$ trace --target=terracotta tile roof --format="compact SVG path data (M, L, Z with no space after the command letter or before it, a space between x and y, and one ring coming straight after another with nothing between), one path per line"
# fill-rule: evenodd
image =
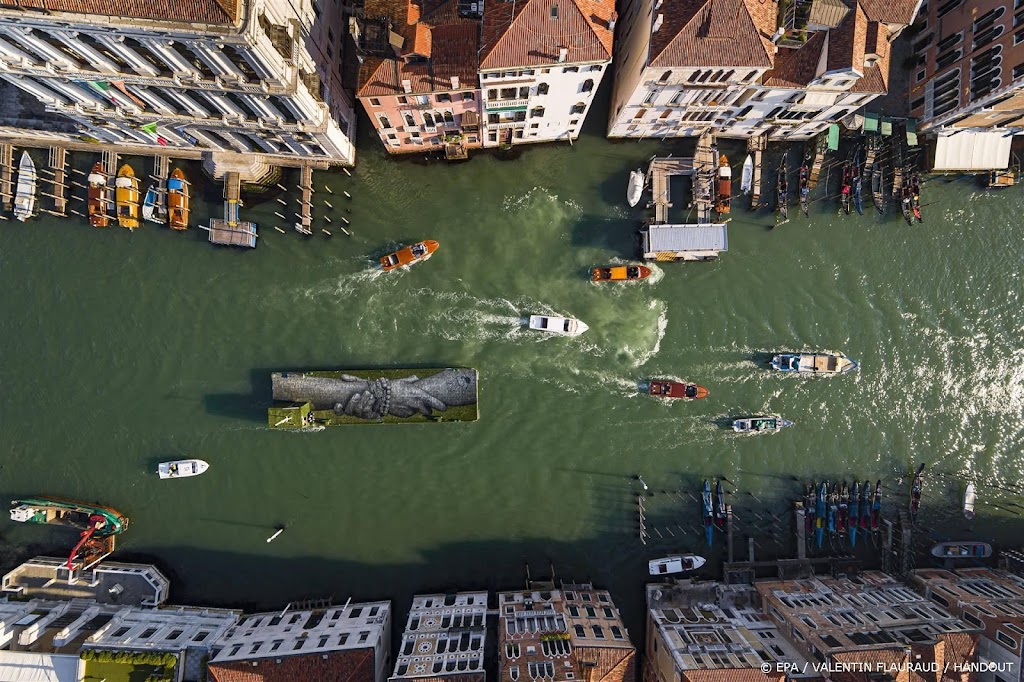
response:
M777 4L769 0L761 4L754 0L666 0L657 14L664 16L662 26L652 35L649 64L656 67L697 66L717 67L739 66L768 67L772 66L770 38L775 28Z
M82 14L93 14L105 16L172 21L186 23L232 24L239 19L241 4L240 0L0 0L0 7L10 7Z
M403 54L415 54L427 57L431 57L431 30L430 26L423 22L419 22L412 25L406 35L406 42L403 50Z
M574 651L577 659L582 663L595 663L594 667L587 673L588 682L636 682L636 651L631 647L589 646L577 646Z
M832 672L829 676L832 682L874 682L876 672L888 672L893 682L911 682L908 667L908 649L902 646L892 645L887 647L839 651L830 652L832 657L839 670Z
M485 672L469 672L461 673L456 672L452 673L447 673L440 675L424 677L416 677L415 682L485 682L486 676Z
M699 669L685 670L681 672L682 682L783 682L785 674L775 673L763 673L759 669L749 668L721 668L717 669Z
M864 76L857 80L851 89L851 92L864 93L880 93L884 94L888 92L888 83L891 64L890 60L891 54L890 45L887 39L888 30L884 25L877 22L869 22L867 30L864 50L866 54L876 54L879 58L873 66L864 68Z
M222 663L209 662L208 672L213 682L296 682L300 680L307 682L374 682L375 670L373 649L359 649L324 653L320 652L288 656L276 656L233 661Z
M912 23L921 0L857 0L870 21L878 21L887 23L908 25Z
M558 63L561 48L568 49L566 63L608 61L612 54L613 31L608 28L608 21L614 11L615 0L518 0L514 2L490 0L484 3L483 29L480 69L547 65Z
M867 29L867 19L865 14L858 3L838 27L829 31L827 63L826 71L840 71L853 69L860 73L864 72L864 46Z
M817 31L799 48L781 48L775 56L775 67L765 73L763 82L766 87L800 88L806 87L816 76L817 68L825 42L827 33L823 31Z

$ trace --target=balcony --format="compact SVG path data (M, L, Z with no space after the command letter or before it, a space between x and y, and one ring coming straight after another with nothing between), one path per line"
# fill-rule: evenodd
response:
M487 126L488 129L507 129L519 127L525 127L527 121L523 120L524 121L504 121L494 124L489 123Z
M427 101L423 102L415 100L409 100L407 106L411 108L423 110L429 109L433 109L436 105L428 99Z
M526 109L529 104L529 99L500 99L498 100L488 100L486 103L487 110L498 110L521 109Z

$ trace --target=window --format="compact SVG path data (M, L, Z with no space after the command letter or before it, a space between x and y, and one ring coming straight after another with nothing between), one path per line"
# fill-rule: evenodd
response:
M582 638L586 636L586 634L583 626L577 623L574 627L575 635Z
M399 104L407 104L407 98L404 96L398 96L397 100Z
M539 124L535 123L530 124L530 126L531 129L537 129L539 126Z
M453 113L449 109L441 113L445 124L454 125L454 118Z
M603 69L601 65L591 65L588 70L592 72L599 72Z
M371 106L378 107L380 106L380 102L379 99L375 98L370 98L370 100Z
M577 103L571 107L570 114L583 114L587 106L583 103Z
M594 85L594 81L591 79L586 79L582 85L582 92L592 92Z
M600 625L593 625L592 627L593 633L595 638L600 639L604 639L605 637L603 630Z
M568 610L571 617L575 618L579 618L579 608L574 605L569 605ZM534 124L532 125L536 126L539 124Z
M550 18L553 20L558 18L558 9L557 5L551 5L550 8Z
M621 640L624 639L623 633L619 627L613 624L610 629L612 634L613 638L617 640Z
M549 87L547 83L538 83L537 90L537 95L547 95L549 91Z
M1024 41L1024 29L1017 31L1014 35L1014 45L1017 45Z
M448 93L441 93L436 96L437 103L446 103L452 101L451 95Z
M642 119L647 111L644 109L639 109L635 114L633 118L636 119Z
M652 104L657 95L657 91L649 91L643 100L643 104L648 105Z
M671 78L672 72L673 71L669 70L664 72L659 80L659 81L663 83L666 82Z
M498 91L495 89L488 89L487 93L487 99L490 100L497 100L498 98Z
M493 143L497 141L497 133L494 131L490 131L488 134L488 141Z
M415 127L415 123L414 119L412 115L408 113L404 115L404 119L407 126ZM350 618L355 617L350 614Z
M432 114L429 112L423 112L423 121L425 126L430 127L434 127L434 120Z
M515 682L519 677L519 670L518 666L511 666L509 669L510 678Z
M539 118L543 117L545 112L544 107L535 107L531 112L531 118Z
M579 119L574 119L570 120L570 126L577 126L579 123Z
M564 67L563 69L563 73L568 73L572 72L574 73L579 71L578 67L574 66L569 66L571 67Z
M1017 651L1018 643L1016 639L1010 637L1000 630L996 630L996 640L1012 650Z
M510 99L515 99L517 96L517 89L513 87L514 88L501 88L500 93L501 99L505 100Z

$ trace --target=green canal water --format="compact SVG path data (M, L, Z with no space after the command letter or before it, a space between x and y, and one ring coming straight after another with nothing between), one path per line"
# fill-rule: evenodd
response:
M394 161L364 137L357 172L316 174L318 215L332 216L334 237L301 238L273 213L296 211L294 195L249 196L243 215L261 225L256 251L212 247L203 231L92 229L80 218L0 222L0 377L0 499L45 493L104 502L132 517L116 557L155 561L172 576L174 601L271 607L314 596L406 599L414 591L517 587L529 562L535 577L554 568L560 579L594 581L614 590L637 634L646 560L675 551L699 551L718 563L725 542L704 548L697 503L690 497L704 477L726 476L736 512L739 555L753 534L761 557L794 553L787 505L802 490L795 479L883 479L889 516L906 505L907 471L921 461L930 463L920 542L964 536L1008 541L1018 534L1021 463L1024 354L1022 350L1020 188L988 193L969 180L931 179L924 187L925 224L909 227L896 215L838 216L833 198L814 202L809 220L797 215L773 231L770 212L747 213L741 198L729 226L729 249L718 263L660 264L650 280L636 285L598 286L588 282L588 268L635 257L641 211L624 203L627 174L655 154L692 154L693 141L609 143L595 122L575 146L536 147L509 161L483 153L460 165ZM271 372L279 369L468 366L479 369L480 421L465 424L354 426L313 433L274 433L265 425ZM837 349L862 362L852 376L809 380L770 373L759 360L778 349ZM64 553L74 539L64 532L0 521L4 566L33 552ZM387 276L372 270L372 257L422 237L442 244L430 262ZM712 392L706 401L666 403L638 394L637 381L668 376L699 382ZM523 331L521 320L534 311L576 316L591 326L579 339L552 338ZM797 426L772 436L742 437L722 428L726 418L761 412L781 414ZM160 482L156 462L179 457L204 457L212 469L198 479ZM958 512L960 485L979 481L978 519L970 526ZM647 546L637 539L637 474L648 484ZM211 186L195 205L194 223L220 211L218 186ZM879 551L863 541L856 552L868 560ZM337 229L343 216L351 221L351 239ZM276 523L288 530L268 545ZM744 153L726 146L738 168ZM77 155L79 169L95 159Z

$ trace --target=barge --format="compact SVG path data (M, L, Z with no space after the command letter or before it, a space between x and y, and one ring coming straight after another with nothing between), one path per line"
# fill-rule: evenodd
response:
M10 518L17 522L60 526L80 531L80 539L70 552L66 565L69 571L89 568L111 553L115 547L114 537L122 533L128 528L129 518L114 509L100 505L46 496L40 496L12 501Z

